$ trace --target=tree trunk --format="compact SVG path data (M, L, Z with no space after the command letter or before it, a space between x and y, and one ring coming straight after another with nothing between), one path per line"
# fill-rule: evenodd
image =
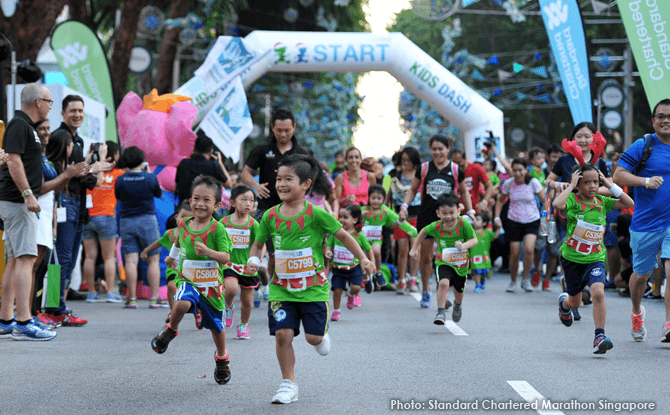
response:
M178 39L179 33L181 29L177 27L164 31L162 38L158 62L158 72L155 84L159 94L163 94L172 92L173 65L176 55ZM174 19L185 16L187 12L187 0L171 0L170 9L168 18Z
M125 94L126 85L128 77L130 56L132 48L134 44L138 26L140 11L147 5L147 0L137 0L135 1L125 1L122 6L120 24L115 33L114 42L114 49L112 54L111 65L112 75L114 86L115 101L118 105Z

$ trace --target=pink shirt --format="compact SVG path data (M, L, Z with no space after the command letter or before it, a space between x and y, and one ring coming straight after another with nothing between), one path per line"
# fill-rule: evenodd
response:
M520 184L516 184L513 178L509 178L501 185L501 192L505 195L509 196L510 202L508 218L519 223L530 223L540 219L540 213L534 195L542 191L542 186L536 178L532 178L528 186L524 183Z
M356 198L354 203L361 205L367 205L368 201L368 192L369 188L367 175L367 171L362 170L362 179L361 184L357 187L352 187L348 179L348 171L343 172L343 186L341 196L341 200L344 206L344 201L347 196L353 194Z

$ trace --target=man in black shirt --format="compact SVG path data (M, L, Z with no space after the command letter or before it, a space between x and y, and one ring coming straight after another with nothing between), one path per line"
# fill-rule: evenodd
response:
M214 156L214 145L212 140L201 129L197 134L192 155L188 158L181 160L178 166L175 179L176 183L176 191L179 201L188 200L190 196L192 184L196 177L202 174L213 177L222 183L226 188L230 188L231 184L228 172L227 172L220 155Z
M12 337L16 340L49 340L57 336L55 332L44 330L33 319L29 305L31 290L32 269L37 256L37 234L38 216L41 209L36 197L41 191L43 178L42 155L42 146L34 126L35 122L45 119L53 103L48 88L35 84L29 84L21 91L21 108L7 126L3 140L3 147L8 155L8 161L0 168L0 218L4 221L5 231L5 252L7 256L7 264L2 280L2 305L0 311L0 337ZM14 316L14 304L16 300L16 320Z

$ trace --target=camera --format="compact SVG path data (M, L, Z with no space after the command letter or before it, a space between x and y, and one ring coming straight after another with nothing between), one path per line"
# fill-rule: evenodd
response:
M99 154L99 150L102 143L92 143L91 146L92 155L91 158L91 163L95 163L96 162L101 161Z
M489 140L484 142L483 144L489 149L495 145L495 138L493 132L489 130L488 132L489 134Z

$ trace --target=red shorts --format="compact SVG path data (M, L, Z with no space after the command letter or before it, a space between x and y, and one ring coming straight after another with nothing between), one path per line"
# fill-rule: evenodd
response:
M393 229L394 233L394 238L395 240L399 240L404 239L409 237L409 234L408 234L398 226ZM412 218L414 219L409 219L406 221L412 225L412 226L416 227L417 225L417 218Z

